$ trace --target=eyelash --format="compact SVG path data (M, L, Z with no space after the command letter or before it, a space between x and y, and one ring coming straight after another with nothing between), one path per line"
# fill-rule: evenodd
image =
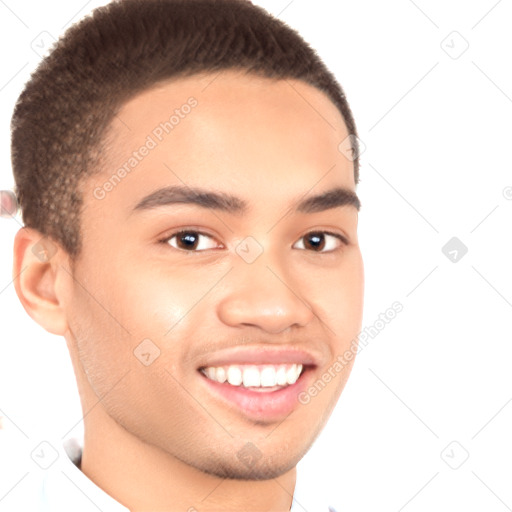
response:
M170 245L169 243L173 238L188 234L204 236L213 240L215 239L213 236L198 230L190 229L182 229L169 235L158 241L161 243ZM346 237L338 233L320 230L313 230L303 235L299 240L302 240L311 235L318 235L331 236L337 239L341 242L342 246L348 246L349 242ZM171 246L174 249L184 252L203 252L209 249L203 249L199 250L195 249L188 250L177 247ZM321 250L317 251L312 250L309 252L316 252L320 254L326 254L335 252L340 249L340 247L326 251ZM223 248L221 243L219 248ZM299 250L308 250L304 248Z

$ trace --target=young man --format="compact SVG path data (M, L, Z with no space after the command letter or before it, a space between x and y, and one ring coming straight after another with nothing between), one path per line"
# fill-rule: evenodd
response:
M33 75L19 99L12 121L12 157L17 196L25 225L15 236L14 271L16 292L29 315L48 331L66 339L76 376L84 417L83 449L75 467L64 455L45 472L40 494L36 496L44 510L181 511L302 511L296 466L327 422L348 378L353 363L363 306L363 264L357 238L359 202L355 190L359 176L355 122L340 86L310 47L291 29L246 0L121 0L101 8L67 32ZM317 510L329 510L319 495Z

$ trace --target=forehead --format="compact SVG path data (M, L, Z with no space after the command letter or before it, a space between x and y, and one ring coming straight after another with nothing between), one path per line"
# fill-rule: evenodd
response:
M129 210L139 198L157 188L169 185L192 186L232 192L249 200L264 197L269 203L283 201L287 196L299 196L314 188L317 193L334 185L354 189L353 163L338 150L338 145L349 135L342 117L336 107L324 93L305 83L294 80L275 80L233 71L226 71L216 74L203 74L166 82L142 93L127 102L115 116L106 138L106 166L87 185L89 197L99 187L106 191L102 206L114 205L118 209Z

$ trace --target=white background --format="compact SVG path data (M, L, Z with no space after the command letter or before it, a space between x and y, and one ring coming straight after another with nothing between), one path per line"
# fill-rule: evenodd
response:
M334 496L332 503L340 511L512 511L512 379L511 374L512 262L512 174L510 152L512 137L512 4L507 1L356 1L258 0L260 4L295 28L315 47L342 84L354 113L361 139L366 146L361 165L359 234L365 263L365 309L363 327L371 326L396 300L405 308L359 354L353 373L327 428L300 465L308 487ZM0 220L0 416L4 416L4 435L28 439L34 446L51 433L65 433L82 418L64 340L46 333L28 317L18 300L11 282L12 240L21 220ZM9 151L9 124L14 102L39 59L34 48L42 31L58 37L67 26L103 2L77 0L36 2L0 0L0 190L13 187ZM454 264L441 250L452 236L462 240L469 252ZM0 498L22 477L13 473L0 487Z

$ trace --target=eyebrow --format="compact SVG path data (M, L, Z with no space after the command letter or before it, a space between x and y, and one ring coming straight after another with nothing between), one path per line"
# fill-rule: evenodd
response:
M205 208L208 208L233 214L244 214L248 209L248 205L245 200L223 192L214 192L194 187L168 186L157 190L142 198L133 209L132 213L136 211L144 211L176 204L190 204ZM295 211L302 213L314 213L345 206L354 207L358 212L362 204L355 192L346 188L338 187L300 201L295 207Z

